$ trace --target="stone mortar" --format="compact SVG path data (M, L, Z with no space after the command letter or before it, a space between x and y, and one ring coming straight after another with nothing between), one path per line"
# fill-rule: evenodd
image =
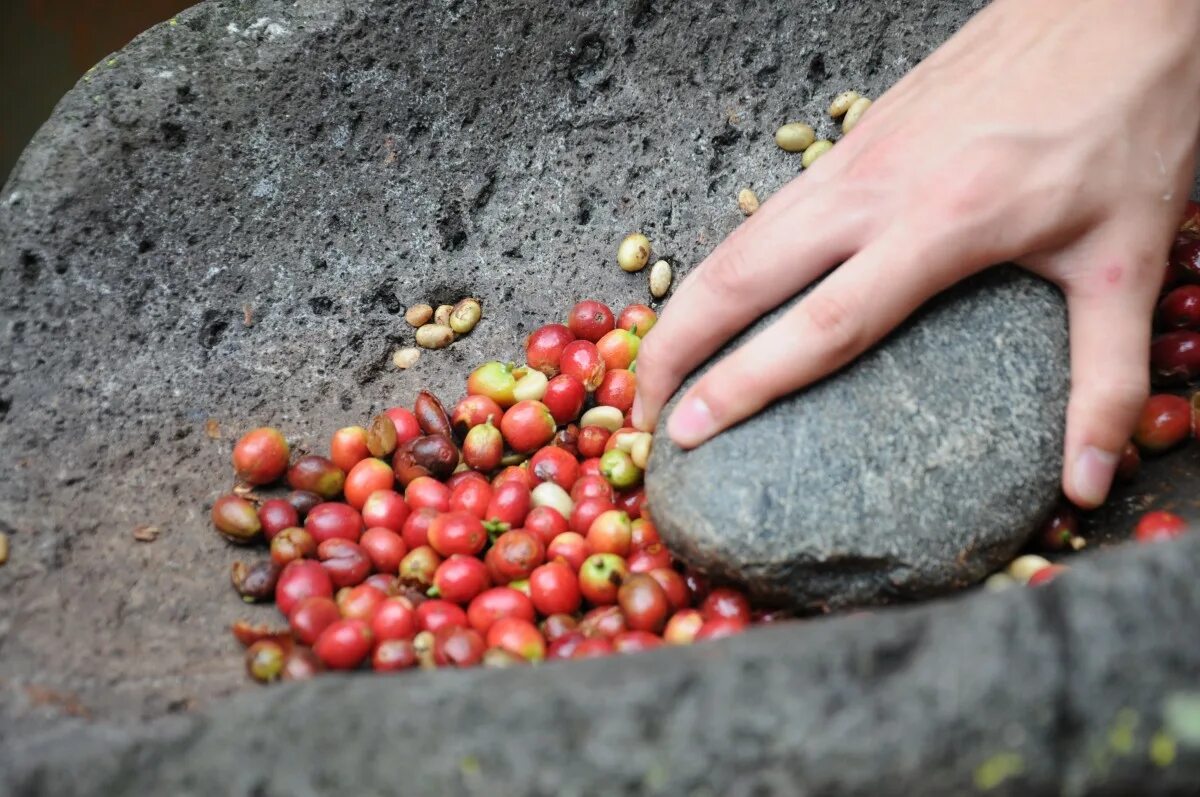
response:
M628 231L642 228L682 274L741 219L733 198L745 184L767 197L797 172L797 159L774 148L773 127L785 117L821 120L829 97L847 85L878 95L983 3L618 2L517 6L438 2L207 2L163 23L98 65L60 103L0 192L0 529L10 536L10 561L0 570L0 788L18 794L137 793L148 783L172 793L293 793L233 767L300 761L324 738L374 740L344 747L344 763L371 757L359 794L380 792L404 776L394 734L461 730L413 749L446 749L430 762L431 784L484 774L515 787L531 782L492 769L535 761L532 744L595 757L581 772L552 767L531 791L584 794L636 790L639 777L677 794L715 762L738 761L722 779L761 771L782 789L785 777L841 794L893 781L950 794L985 760L958 761L956 738L980 755L1018 738L1051 744L1073 761L1105 733L1120 695L1156 723L1182 669L1196 664L1180 625L1197 611L1195 546L1116 554L1094 577L1067 580L1049 593L937 603L880 617L759 631L736 643L545 672L554 685L533 686L533 674L416 674L411 681L339 680L218 700L247 686L228 624L237 617L271 618L273 609L242 606L228 589L229 563L244 555L214 537L207 524L208 503L227 488L230 442L252 425L276 424L301 446L323 447L335 428L411 399L423 385L451 400L460 391L466 368L492 356L517 358L524 334L589 295L617 304L648 300L644 278L611 265L615 244ZM389 367L393 347L411 340L403 307L480 297L485 321L447 351L427 355L409 373ZM296 760L275 756L249 719L287 716L289 704L312 724ZM1103 775L1070 775L1086 791L1107 778L1119 785L1146 772L1145 758L1115 757ZM1026 758L1032 784L1053 783L1085 766ZM540 697L592 680L587 702ZM342 769L312 770L312 791L331 791ZM1171 779L1196 770L1195 752L1181 748ZM903 711L880 691L908 684ZM1076 694L1063 674L1093 666ZM154 543L131 536L138 525L163 530ZM948 672L969 678L961 693L945 690ZM447 716L423 725L420 711L449 706ZM1100 601L1091 620L1063 609ZM135 721L183 712L138 730Z

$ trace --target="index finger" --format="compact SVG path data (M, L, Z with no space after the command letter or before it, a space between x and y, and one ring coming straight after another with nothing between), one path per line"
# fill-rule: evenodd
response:
M645 336L638 354L638 388L633 409L633 424L644 431L653 428L665 403L686 376L747 325L780 304L855 251L862 228L861 213L846 209L821 190L804 195L800 180L795 180L774 196L718 246L684 281L652 330Z

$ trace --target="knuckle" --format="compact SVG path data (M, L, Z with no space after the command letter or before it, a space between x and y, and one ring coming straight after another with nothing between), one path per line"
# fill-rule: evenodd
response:
M720 256L700 271L700 277L710 292L718 296L726 296L734 292L742 291L753 280L752 267L745 256L742 241L745 234L740 227L727 239Z
M1150 393L1149 376L1131 375L1123 377L1111 377L1081 386L1074 403L1082 405L1083 409L1097 414L1116 415L1128 419L1134 419L1141 411Z
M863 329L860 313L846 299L818 290L801 303L809 326L818 333L822 347L835 359L843 359L857 353L862 339Z

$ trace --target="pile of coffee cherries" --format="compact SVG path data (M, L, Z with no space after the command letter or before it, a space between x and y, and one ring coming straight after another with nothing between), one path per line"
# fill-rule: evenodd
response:
M238 440L232 455L239 484L211 507L215 529L235 544L269 543L270 558L232 566L233 586L246 602L274 601L287 626L234 623L233 633L246 647L247 671L258 681L304 679L326 670L509 666L548 660L604 656L733 635L752 624L787 619L787 613L757 610L739 590L713 586L675 560L660 540L641 485L654 437L633 428L629 416L636 388L636 360L641 340L658 319L650 306L632 304L616 316L600 301L582 301L572 309L565 324L544 325L526 339L524 366L492 361L476 368L466 380L466 393L449 412L433 394L421 391L412 409L393 406L363 426L344 427L333 434L328 457L305 453L294 458L284 435L272 428L257 428ZM1151 355L1156 384L1179 388L1200 379L1200 207L1192 202L1171 254ZM1143 454L1159 454L1200 435L1200 396L1162 392L1151 397L1121 464L1121 477L1132 478ZM1035 540L1044 553L1081 547L1078 518L1064 501ZM1035 554L1020 557L990 583L1045 584L1066 568ZM1164 511L1144 515L1134 534L1139 541L1166 539L1184 532L1184 520ZM290 493L267 499L255 490L285 481Z
M448 413L438 398L423 390L412 408L393 406L363 426L342 427L333 435L328 457L309 453L294 458L284 435L272 428L255 429L238 440L232 455L239 486L212 505L213 525L236 544L269 543L270 559L233 566L233 586L247 602L274 600L287 627L236 622L233 632L247 647L248 672L259 681L306 678L324 669L496 666L624 653L736 634L752 623L780 620L784 614L754 611L742 591L711 585L679 564L661 542L640 485L653 437L632 427L629 416L636 386L635 363L641 337L653 327L657 314L645 305L629 305L617 318L603 303L583 300L572 309L566 323L542 326L526 339L526 365L486 362L468 376L465 395ZM291 492L267 499L254 490L283 481Z

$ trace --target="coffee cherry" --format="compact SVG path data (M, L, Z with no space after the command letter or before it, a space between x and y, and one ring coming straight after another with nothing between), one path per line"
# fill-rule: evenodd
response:
M403 557L398 568L398 574L402 583L422 588L427 588L432 585L435 574L442 561L438 553L431 547L427 545L422 545L413 548Z
M284 567L277 582L275 597L276 606L283 615L288 616L299 602L305 598L312 596L333 598L333 584L327 571L317 562L310 560L297 560Z
M649 307L643 304L633 304L626 307L617 318L616 325L618 329L626 330L636 335L640 338L644 338L657 321L657 313Z
M632 487L639 483L642 477L641 469L634 465L629 454L619 449L614 449L605 453L600 459L600 472L609 483L616 489L624 489Z
M636 358L639 350L641 339L636 335L623 329L613 329L604 335L596 344L596 348L607 370L627 369Z
M447 512L436 517L430 525L428 532L429 544L439 555L448 556L455 554L473 555L479 553L487 542L488 536L483 524L476 516L463 512Z
M409 600L401 596L394 596L386 599L377 607L370 619L372 631L377 640L411 640L417 632L417 612Z
M494 361L480 366L473 371L467 380L467 392L471 395L481 395L491 399L502 408L510 407L517 402L513 393L517 382L512 365Z
M531 494L527 479L519 480L508 480L494 487L492 499L486 512L486 520L492 524L507 524L508 529L522 526L531 508Z
M309 680L322 672L325 668L310 648L294 647L286 656L281 677L283 681L298 681Z
M1188 285L1177 288L1165 296L1158 305L1156 320L1159 328L1165 330L1179 329L1200 332L1200 285Z
M337 496L342 490L346 474L332 462L326 458L314 455L309 455L299 458L287 471L287 482L292 489L313 492L328 500Z
M262 504L258 511L258 516L265 538L269 543L282 529L299 526L299 514L293 506L284 499L270 499Z
M562 373L573 377L581 382L587 391L593 391L601 384L605 371L604 361L594 343L581 339L568 344L564 349L560 361L560 368Z
M588 557L580 568L579 575L580 590L584 598L595 605L604 605L616 603L619 586L629 574L625 562L619 555L608 553L595 553Z
M462 454L463 459L469 467L482 471L490 471L498 467L504 452L504 440L500 430L489 421L481 425L476 425L468 431L463 443Z
M371 665L373 670L377 672L394 672L411 668L417 665L417 656L414 644L410 639L387 639L379 641L372 654Z
M441 563L434 575L434 594L443 599L461 605L467 605L478 595L491 586L491 579L484 563L473 556L456 554L449 557Z
M560 360L564 348L575 340L575 336L566 326L559 324L548 324L531 333L525 343L526 361L530 367L551 378L559 372Z
M240 544L247 544L255 541L260 537L262 528L258 513L250 502L236 495L227 495L217 499L212 506L211 517L215 528L228 540Z
M745 630L746 624L727 618L716 618L705 621L695 636L695 640L699 641L723 638L739 634Z
M700 609L706 621L718 619L734 620L744 625L750 622L750 608L748 600L744 594L736 590L722 587L713 589L701 604Z
M1152 511L1144 514L1139 520L1135 528L1134 535L1135 540L1142 543L1163 541L1172 539L1185 533L1187 526L1186 521L1178 515L1164 511Z
M437 666L469 667L480 664L487 647L482 636L473 629L459 626L449 626L435 632L434 649L434 660Z
M678 611L670 617L663 632L664 641L669 644L676 645L685 645L694 642L700 630L705 624L703 616L699 610L686 608Z
M577 574L584 562L592 552L583 536L573 531L567 531L556 536L547 547L546 556L547 561L562 561L570 567Z
M346 502L356 509L361 510L369 496L377 491L390 490L394 487L394 476L392 468L388 463L373 457L368 457L358 462L346 476L343 489Z
M342 503L327 502L314 507L305 520L305 530L310 533L319 546L327 540L338 538L350 541L357 542L364 528L361 514L352 507Z
M451 416L451 424L455 435L459 440L463 439L473 427L490 421L494 425L498 425L503 415L503 409L491 398L481 395L469 395L458 401Z
M317 556L328 573L332 584L337 587L355 586L362 583L371 571L371 561L360 545L347 539L332 538L318 544Z
M664 591L655 579L648 575L640 573L632 573L625 578L618 591L618 603L627 625L632 630L656 633L662 630L670 611L669 601Z
M449 510L453 512L459 511L466 512L482 519L486 516L486 512L493 495L493 490L489 482L483 479L467 479L457 484L451 491Z
M332 624L322 632L314 645L314 652L326 667L331 669L348 670L356 668L369 656L374 638L366 621L355 619L343 619Z
M265 601L273 599L278 578L282 567L271 559L257 561L249 566L239 561L231 565L231 584L245 602L250 603Z
M628 556L631 550L631 521L627 514L619 510L614 509L603 512L592 521L585 538L594 553L611 553L623 557Z
M369 495L363 505L360 513L364 524L367 528L378 527L389 529L400 533L410 515L410 511L402 496L394 490L389 488L375 491Z
M271 559L282 568L296 559L315 557L317 544L310 533L301 528L297 527L290 527L279 532L271 541L270 545Z
M573 376L565 374L559 374L548 381L542 401L550 412L556 424L567 424L577 419L586 400L587 392L582 382Z
M1151 396L1144 407L1134 432L1133 440L1143 451L1151 453L1160 453L1174 447L1188 438L1191 427L1191 407L1186 399L1170 394L1159 394Z
M307 645L313 645L324 630L342 617L339 607L331 598L320 595L312 595L299 601L288 615L288 622L292 632L299 641Z
M432 599L424 602L416 608L418 628L421 631L428 631L436 633L446 628L454 627L467 628L468 622L466 612L459 606L443 599Z
M342 587L335 595L335 602L343 618L361 619L369 622L377 610L387 599L387 592L378 588L364 583L353 587Z
M1200 379L1200 333L1186 330L1178 330L1163 334L1154 339L1151 345L1151 359L1152 375L1156 383L1166 385L1179 384Z
M614 328L615 322L612 311L605 304L592 300L585 300L576 304L569 313L567 326L570 331L577 339L594 343L598 341L608 332Z
M282 673L286 654L283 648L279 643L269 640L262 640L253 644L245 653L245 659L247 671L253 679L261 683L269 683L278 679Z
M268 427L262 427L248 432L240 438L233 449L232 458L233 465L239 479L253 485L269 484L281 478L287 469L289 454L289 448L285 438L278 430Z
M488 589L478 594L471 600L467 610L467 618L471 627L484 636L496 621L505 617L516 617L532 623L535 617L534 604L526 595L505 585Z
M358 542L369 558L375 570L384 573L397 573L400 563L407 552L407 548L401 536L391 529L380 527L368 528L362 535Z
M371 455L368 446L368 434L366 429L360 426L349 426L337 430L333 435L330 446L330 460L340 469L348 473L357 463Z

